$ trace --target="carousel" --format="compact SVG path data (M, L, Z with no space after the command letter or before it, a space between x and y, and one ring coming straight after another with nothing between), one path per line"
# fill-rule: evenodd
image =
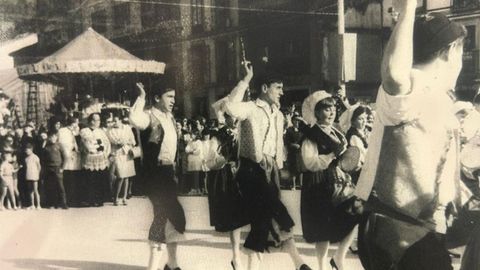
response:
M61 114L65 115L75 113L82 117L87 114L107 108L111 109L115 108L122 109L128 108L134 95L133 91L135 82L143 81L147 86L160 79L165 70L165 63L148 60L143 60L116 45L89 27L88 29L53 54L36 63L17 66L17 71L20 78L27 81L46 82L57 86L61 89L55 98L55 102L49 110L53 115Z

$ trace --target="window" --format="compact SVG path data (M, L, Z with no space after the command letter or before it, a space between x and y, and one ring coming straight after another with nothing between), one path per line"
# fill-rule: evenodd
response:
M220 30L230 27L231 22L230 20L228 6L225 6L225 8L220 8L216 9L215 18L215 24L217 29Z
M144 29L151 28L156 26L163 21L176 20L180 18L180 7L168 5L161 2L152 2L148 3L141 3L141 16L142 26Z
M466 26L467 34L467 35L464 42L464 50L466 51L470 51L475 49L476 41L476 29L475 25L468 25L470 26Z
M95 12L91 14L92 24L92 28L98 32L103 34L106 33L107 29L107 18L106 11L104 10L100 10Z
M192 81L194 86L197 87L204 85L209 75L208 59L208 54L206 46L202 45L196 45L191 47L191 51Z
M116 30L121 30L127 28L130 23L130 7L129 3L120 3L122 4L115 5L114 8L114 26Z
M236 69L235 66L236 57L235 52L235 46L233 41L218 41L216 48L216 61L217 65L216 66L217 82L222 83L228 82L234 80L234 73Z
M191 0L191 5L192 23L193 31L199 31L203 30L204 12L204 1L202 0Z

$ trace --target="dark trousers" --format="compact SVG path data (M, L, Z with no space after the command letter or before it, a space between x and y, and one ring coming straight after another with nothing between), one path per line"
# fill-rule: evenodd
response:
M167 220L169 220L177 231L184 234L186 223L184 211L177 197L177 184L174 177L174 169L173 165L154 166L149 173L150 177L148 178L147 191L148 196L153 206L154 218L149 230L148 240L152 241L165 243L165 228Z
M80 207L81 203L85 201L85 191L86 193L85 181L82 171L64 170L63 175L63 181L66 194L67 201L67 205L71 207Z
M47 167L44 172L45 180L44 179L45 184L46 196L45 201L47 206L52 206L59 207L67 205L66 200L66 194L64 185L63 180L63 175L64 174L60 173L60 168L56 167Z
M87 181L87 196L89 205L92 206L92 205L99 206L103 205L104 201L105 193L105 188L106 184L109 180L109 172L107 168L103 170L97 170L93 171L91 170L85 170L85 177Z
M294 225L293 219L290 216L286 208L279 198L279 192L278 179L273 178L268 182L265 170L261 168L259 164L244 158L240 161L240 167L237 173L236 178L239 184L240 191L244 197L244 201L247 206L247 215L250 221L251 229L245 241L244 247L259 252L263 252L268 248L269 244L268 238L270 234L275 238L276 234L272 226L272 219L278 223L280 230L288 232Z
M365 270L453 270L451 259L444 243L443 235L438 234L431 232L426 235L407 249L398 263L394 263L390 258L388 252L377 245L374 241L374 237L372 220L365 216L360 224L358 241L359 253L360 259Z

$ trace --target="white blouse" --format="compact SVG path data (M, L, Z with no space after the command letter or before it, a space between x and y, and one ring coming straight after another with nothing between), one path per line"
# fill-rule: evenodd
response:
M327 169L330 164L335 158L335 154L331 153L326 155L322 155L318 153L317 144L308 139L305 139L302 144L301 151L301 156L306 169L310 171L315 172Z

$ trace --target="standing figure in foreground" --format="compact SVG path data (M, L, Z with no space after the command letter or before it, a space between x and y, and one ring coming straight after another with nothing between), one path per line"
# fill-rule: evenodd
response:
M304 118L311 127L301 126L302 132L306 135L301 147L301 156L306 169L301 195L301 212L303 235L307 243L315 243L316 254L319 264L319 269L323 270L330 269L327 259L330 243L340 243L336 252L329 262L332 268L341 270L346 269L345 260L346 254L354 236L353 230L358 221L358 217L347 212L351 201L345 198L342 202L337 202L333 200L334 195L330 183L335 182L336 174L330 173L337 168L341 155L347 150L347 141L343 134L333 126L336 116L336 104L334 98L324 91L316 91L304 101L302 108ZM348 174L341 174L345 176L344 180L352 182Z
M268 249L269 239L288 252L294 263L296 269L310 269L299 255L293 237L292 229L294 223L286 208L280 199L279 182L280 178L279 171L283 164L283 148L284 118L279 109L280 105L280 98L283 94L283 82L278 76L272 75L266 76L260 80L260 93L258 99L246 102L242 102L249 83L253 75L253 69L248 63L244 63L246 72L245 78L239 82L229 95L225 103L226 112L240 121L239 146L239 161L240 165L236 177L245 203L249 212L247 215L250 221L251 229L243 246L249 250L249 270L259 270L263 252Z
M394 269L405 270L421 269L452 270L451 260L443 240L446 229L446 206L457 199L458 181L458 122L452 112L453 102L450 91L454 88L462 66L463 40L466 34L465 28L457 23L451 21L443 14L433 13L415 21L416 0L397 1L401 6L399 19L387 45L382 64L382 81L376 101L376 118L370 138L369 148L356 190L356 195L367 202L367 208L372 210L366 223L359 228L360 250L362 263L366 269Z
M140 94L130 112L130 122L134 127L144 130L151 127L148 142L145 146L144 151L145 168L149 183L147 191L149 198L153 205L154 219L151 225L148 238L150 240L151 250L148 270L156 270L164 248L162 244L166 243L168 255L168 262L164 269L181 270L178 266L176 255L177 251L177 241L184 235L186 223L184 211L177 198L177 186L174 169L177 150L177 137L175 121L172 112L175 101L175 90L169 88L153 90L153 96L155 103L151 109L144 111L146 94L142 84L138 82L137 86L140 91Z

